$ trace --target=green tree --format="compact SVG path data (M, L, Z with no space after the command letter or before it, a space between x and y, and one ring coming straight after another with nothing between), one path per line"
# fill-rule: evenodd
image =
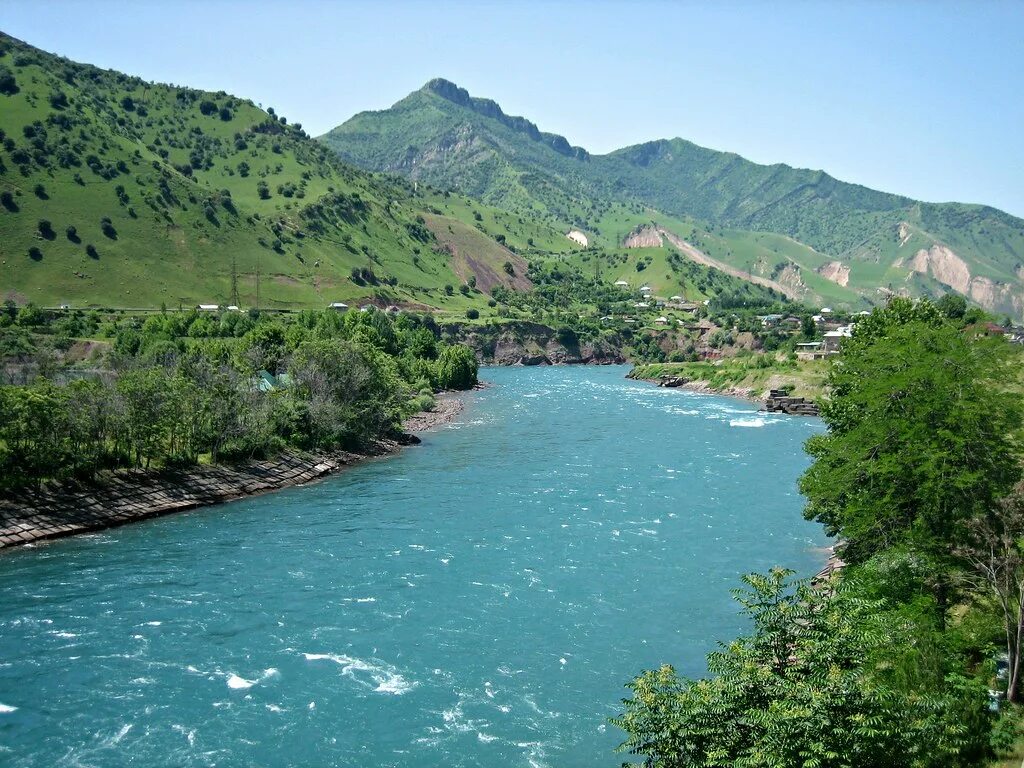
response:
M437 362L437 380L439 388L453 390L464 390L472 388L477 382L478 364L475 355L469 347L462 345L452 345L444 348L439 355Z
M974 765L985 750L985 729L971 728L978 722L987 723L985 686L952 675L941 679L934 691L908 691L892 674L892 661L915 643L915 626L885 612L882 602L865 600L841 588L834 595L787 583L788 571L777 569L766 575L745 576L746 589L735 593L754 630L707 657L711 677L698 680L680 679L670 665L642 674L628 685L633 695L624 701L624 712L612 722L628 734L619 750L642 757L646 768L863 768L867 767L940 768Z
M805 516L825 524L829 534L844 539L844 559L857 563L882 550L904 542L934 555L948 554L962 522L985 512L1008 491L1019 474L1018 451L1013 435L1021 422L1020 400L1004 391L1010 372L1007 346L1002 340L973 339L947 323L932 304L897 301L860 322L827 377L832 396L823 403L822 416L830 430L807 441L807 450L815 461L802 477L799 486L808 499Z

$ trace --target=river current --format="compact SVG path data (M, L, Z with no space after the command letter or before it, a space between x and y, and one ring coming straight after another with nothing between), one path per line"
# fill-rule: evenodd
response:
M743 573L782 565L809 576L824 562L822 529L803 520L796 480L808 462L801 443L823 428L818 420L765 414L743 401L656 387L624 379L624 367L485 368L490 388L466 396L467 406L456 422L424 436L424 445L357 467L312 485L0 555L0 766L616 766L624 757L611 752L623 735L606 721L619 711L625 683L639 671L668 662L688 676L705 672L705 653L745 629L729 593Z

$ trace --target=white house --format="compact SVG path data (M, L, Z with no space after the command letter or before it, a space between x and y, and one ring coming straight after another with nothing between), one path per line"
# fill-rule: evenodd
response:
M643 286L639 289L640 293L646 294L650 294L652 292L652 288L651 288L647 285Z
M220 307L216 304L199 304L197 308L201 311L214 312L219 311Z
M674 295L670 297L670 300L674 302L680 302L684 300L684 297L683 297L679 295Z
M339 312L344 312L348 310L349 306L342 302L332 302L328 308Z
M667 324L668 322L668 318L663 316L661 316L655 319L655 323L660 324Z
M629 283L627 281L623 280L619 280L614 283L615 286L620 287L629 287Z

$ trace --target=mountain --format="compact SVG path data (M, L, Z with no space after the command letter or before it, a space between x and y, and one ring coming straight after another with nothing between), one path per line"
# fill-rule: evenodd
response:
M839 181L826 173L781 165L759 165L734 154L703 148L682 139L659 140L600 155L591 154L562 137L542 132L526 118L508 116L491 100L476 98L447 80L434 79L387 110L361 113L319 138L343 159L366 169L389 172L472 195L489 204L545 221L565 231L574 227L589 237L589 243L618 249L642 228L665 230L718 263L766 280L782 279L795 294L856 305L894 293L937 295L953 289L994 312L1024 315L1024 220L987 206L952 203L927 203Z
M57 57L0 33L0 300L128 308L193 306L199 302L275 308L322 306L337 300L442 307L458 312L487 303L483 293L451 291L469 278L464 260L439 245L423 214L429 208L449 215L445 232L479 235L468 209L417 191L400 179L379 177L344 163L295 124L238 96L150 82ZM490 238L475 263L498 284L524 287L501 269L510 260L525 274L523 259ZM559 234L531 222L508 234L508 243L559 238ZM492 227L500 232L505 215L484 210Z

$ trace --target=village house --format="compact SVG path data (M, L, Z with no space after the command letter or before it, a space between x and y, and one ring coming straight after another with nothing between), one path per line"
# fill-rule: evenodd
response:
M833 330L828 331L824 333L823 348L826 354L837 354L840 350L842 339L852 337L852 325L845 326L841 326Z
M349 309L348 305L342 302L332 302L327 308L333 310L340 312L345 312Z

